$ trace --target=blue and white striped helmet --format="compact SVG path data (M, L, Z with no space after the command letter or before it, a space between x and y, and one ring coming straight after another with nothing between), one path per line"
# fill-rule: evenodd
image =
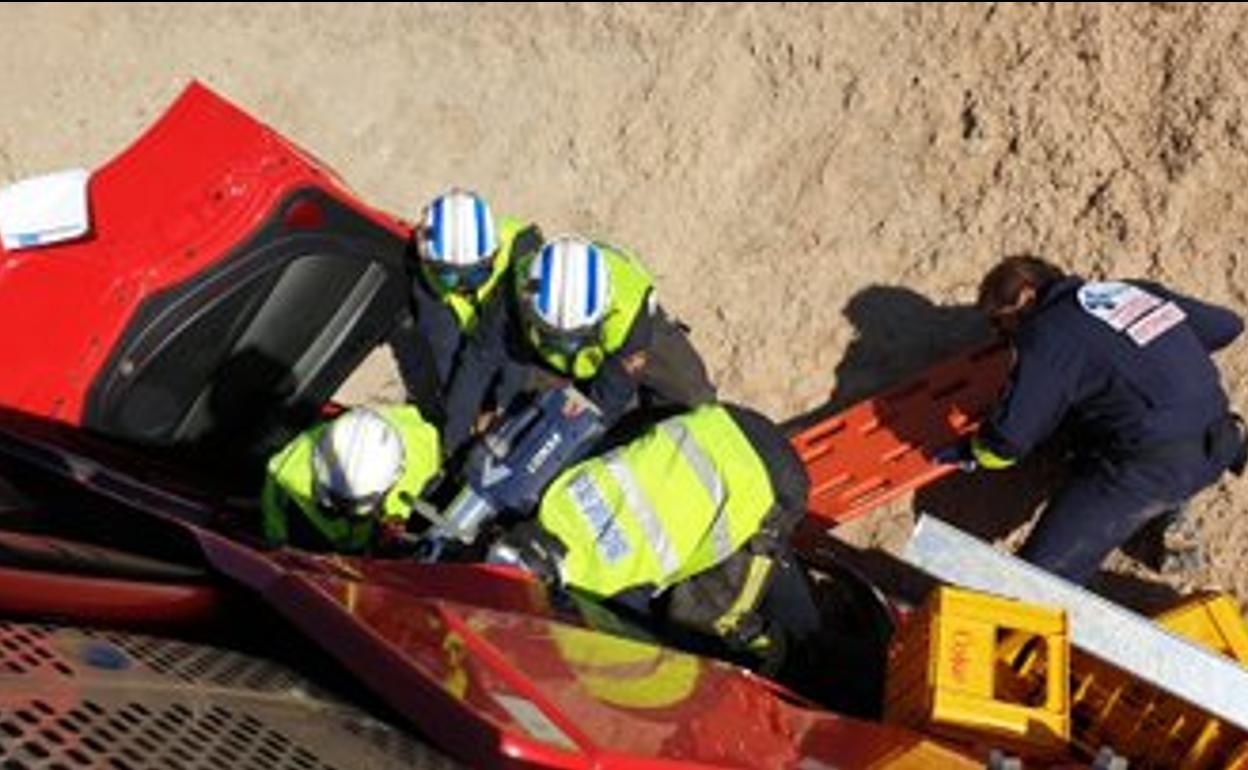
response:
M499 248L493 215L486 201L476 193L459 189L453 189L436 197L425 210L423 228L418 245L421 257L426 261L454 267L469 267L490 259Z
M594 327L602 321L607 312L611 288L608 267L600 249L590 241L579 236L565 235L550 239L529 267L528 283L531 293L527 300L531 312L541 324L552 330L564 332L574 332Z

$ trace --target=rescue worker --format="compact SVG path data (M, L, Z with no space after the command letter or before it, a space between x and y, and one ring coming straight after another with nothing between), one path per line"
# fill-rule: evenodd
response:
M490 547L491 560L521 565L544 579L624 606L658 620L722 640L735 650L759 649L778 640L777 632L801 638L817 631L818 615L803 574L790 559L790 538L805 512L809 482L804 467L780 430L763 416L739 406L708 404L656 424L630 442L566 469L544 493L535 518L513 526Z
M435 197L423 211L421 223L413 230L410 293L410 303L388 338L409 400L438 424L443 423L444 395L467 342L476 330L487 307L504 296L510 265L517 255L538 250L542 240L538 227L507 216L495 219L486 200L472 191L454 188Z
M472 342L450 388L444 438L450 453L466 442L480 413L491 405L504 411L518 396L571 380L603 411L603 420L609 427L638 402L639 392L652 402L684 407L712 401L716 395L704 365L682 328L657 307L651 276L631 252L569 234L548 241L538 252L521 256L515 264L511 303L501 307Z
M963 451L965 460L985 469L1005 469L1021 459L1065 421L1073 424L1076 452L1068 480L1049 503L1019 553L1023 558L1074 582L1087 583L1109 553L1147 525L1166 525L1188 498L1216 481L1228 468L1241 473L1244 462L1243 424L1231 411L1210 353L1226 347L1242 332L1243 322L1233 311L1189 298L1147 281L1088 282L1036 257L1011 257L994 267L982 280L977 306L1013 344L1016 356L1006 395Z
M288 544L309 550L348 553L366 553L396 545L421 494L439 471L441 456L437 431L412 405L352 408L327 424L319 424L302 433L269 460L261 500L262 532L267 543L274 547Z

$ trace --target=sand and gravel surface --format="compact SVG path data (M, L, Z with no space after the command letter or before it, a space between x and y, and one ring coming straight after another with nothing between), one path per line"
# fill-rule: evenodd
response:
M401 5L251 4L0 5L0 183L68 166L98 166L134 138L193 77L202 80L330 163L370 202L410 216L437 190L455 183L479 189L502 211L538 220L548 232L581 231L630 245L654 268L663 304L687 321L725 396L787 419L823 404L834 388L842 402L870 393L984 333L966 306L983 271L1005 253L1035 252L1088 276L1148 277L1248 313L1248 125L1248 10L1232 5L1049 6L1015 5ZM1043 463L1012 476L951 482L919 502L991 537L1006 538L1025 518L1054 470ZM1180 588L1222 587L1248 598L1248 483L1230 478L1199 497L1193 509L1212 549L1212 568L1169 583ZM905 503L848 529L851 540L888 549L905 540L914 507ZM383 352L372 359L345 388L352 399L397 396L394 368ZM1242 340L1218 358L1236 403L1248 408L1248 340ZM1163 587L1167 581L1118 561L1127 594Z

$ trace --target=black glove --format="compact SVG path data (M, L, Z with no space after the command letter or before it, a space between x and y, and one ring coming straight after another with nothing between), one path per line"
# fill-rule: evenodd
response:
M934 463L941 465L949 465L958 467L961 471L969 473L978 469L978 463L972 450L970 439L962 439L954 444L938 449L931 454L931 458Z
M563 544L534 521L526 521L515 525L505 533L490 547L487 560L492 563L502 563L520 567L533 574L545 583L557 586L561 584L560 565L567 551Z
M376 545L377 550L384 552L396 552L405 545L407 520L396 517L388 517L377 522L375 531Z

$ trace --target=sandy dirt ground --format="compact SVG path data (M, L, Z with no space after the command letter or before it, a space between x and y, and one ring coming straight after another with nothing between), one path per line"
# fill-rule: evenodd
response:
M502 211L536 219L549 232L580 230L635 247L657 274L661 301L688 322L725 396L786 419L822 404L834 388L841 402L870 393L984 333L966 305L982 272L1003 254L1033 251L1089 276L1147 276L1248 313L1248 125L1248 11L1234 6L645 6L345 5L321 3L284 5L0 5L0 183L68 166L96 166L127 145L192 78L199 78L331 163L368 201L410 216L429 195L453 183L477 188ZM853 541L888 549L905 540L915 504L940 512L991 538L1005 539L1025 519L1055 473L1043 462L1002 478L956 480L849 529ZM1227 588L1248 599L1248 483L1232 478L1200 496L1193 509L1209 541L1214 566L1171 585ZM380 353L345 388L354 399L397 395L392 364ZM1236 402L1248 408L1248 339L1218 359ZM1119 561L1125 596L1165 587L1163 580Z

